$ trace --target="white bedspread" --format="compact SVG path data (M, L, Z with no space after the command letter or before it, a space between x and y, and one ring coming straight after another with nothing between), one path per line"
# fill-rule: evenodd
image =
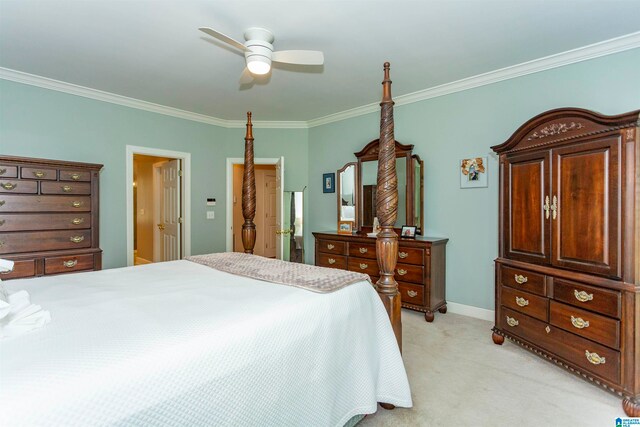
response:
M52 322L41 330L0 341L0 415L2 425L83 426L109 425L222 426L341 426L354 415L376 412L376 402L387 402L404 408L412 405L408 381L389 321L380 299L369 283L358 283L331 294L319 294L295 288L238 277L184 260L111 270L5 282L9 293L26 288L35 302L51 312Z

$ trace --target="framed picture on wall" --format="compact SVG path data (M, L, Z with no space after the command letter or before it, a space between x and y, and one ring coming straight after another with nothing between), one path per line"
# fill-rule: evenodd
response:
M323 175L323 193L335 193L335 173L326 173L324 174Z
M487 171L488 157L476 157L472 158L462 159L459 164L460 172L460 188L477 188L488 187Z

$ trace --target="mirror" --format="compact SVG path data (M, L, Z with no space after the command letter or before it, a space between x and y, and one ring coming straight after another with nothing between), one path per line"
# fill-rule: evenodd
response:
M343 168L338 170L337 173L338 221L352 221L357 225L357 217L358 213L356 208L358 199L359 189L357 185L357 162L352 162L346 164Z
M283 260L292 262L304 263L304 241L303 237L304 233L303 222L303 203L304 193L301 191L283 191L284 218L283 229L291 231L285 235L283 242Z

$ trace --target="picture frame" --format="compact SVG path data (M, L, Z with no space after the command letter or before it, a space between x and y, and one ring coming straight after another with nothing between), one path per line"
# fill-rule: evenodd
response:
M472 158L461 159L458 165L460 172L460 188L464 189L469 188L483 188L488 187L488 157L474 157Z
M417 228L418 227L414 226L403 225L401 231L401 238L405 238L414 239L416 238L416 232Z
M353 221L338 221L338 228L337 230L338 234L347 234L351 235L352 234L354 229L354 225L355 225Z
M335 193L335 173L326 173L324 174L323 175L323 193Z

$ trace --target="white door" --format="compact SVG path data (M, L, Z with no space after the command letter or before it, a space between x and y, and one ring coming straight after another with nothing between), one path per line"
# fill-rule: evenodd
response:
M180 160L172 160L164 163L160 167L160 210L159 221L157 225L159 231L160 261L168 261L180 259L180 202L180 191L181 187L180 164Z
M276 164L276 187L275 191L276 195L276 225L275 230L282 230L284 222L283 195L284 167L284 157L281 157ZM280 232L276 234L276 258L283 260L283 251L285 234Z

